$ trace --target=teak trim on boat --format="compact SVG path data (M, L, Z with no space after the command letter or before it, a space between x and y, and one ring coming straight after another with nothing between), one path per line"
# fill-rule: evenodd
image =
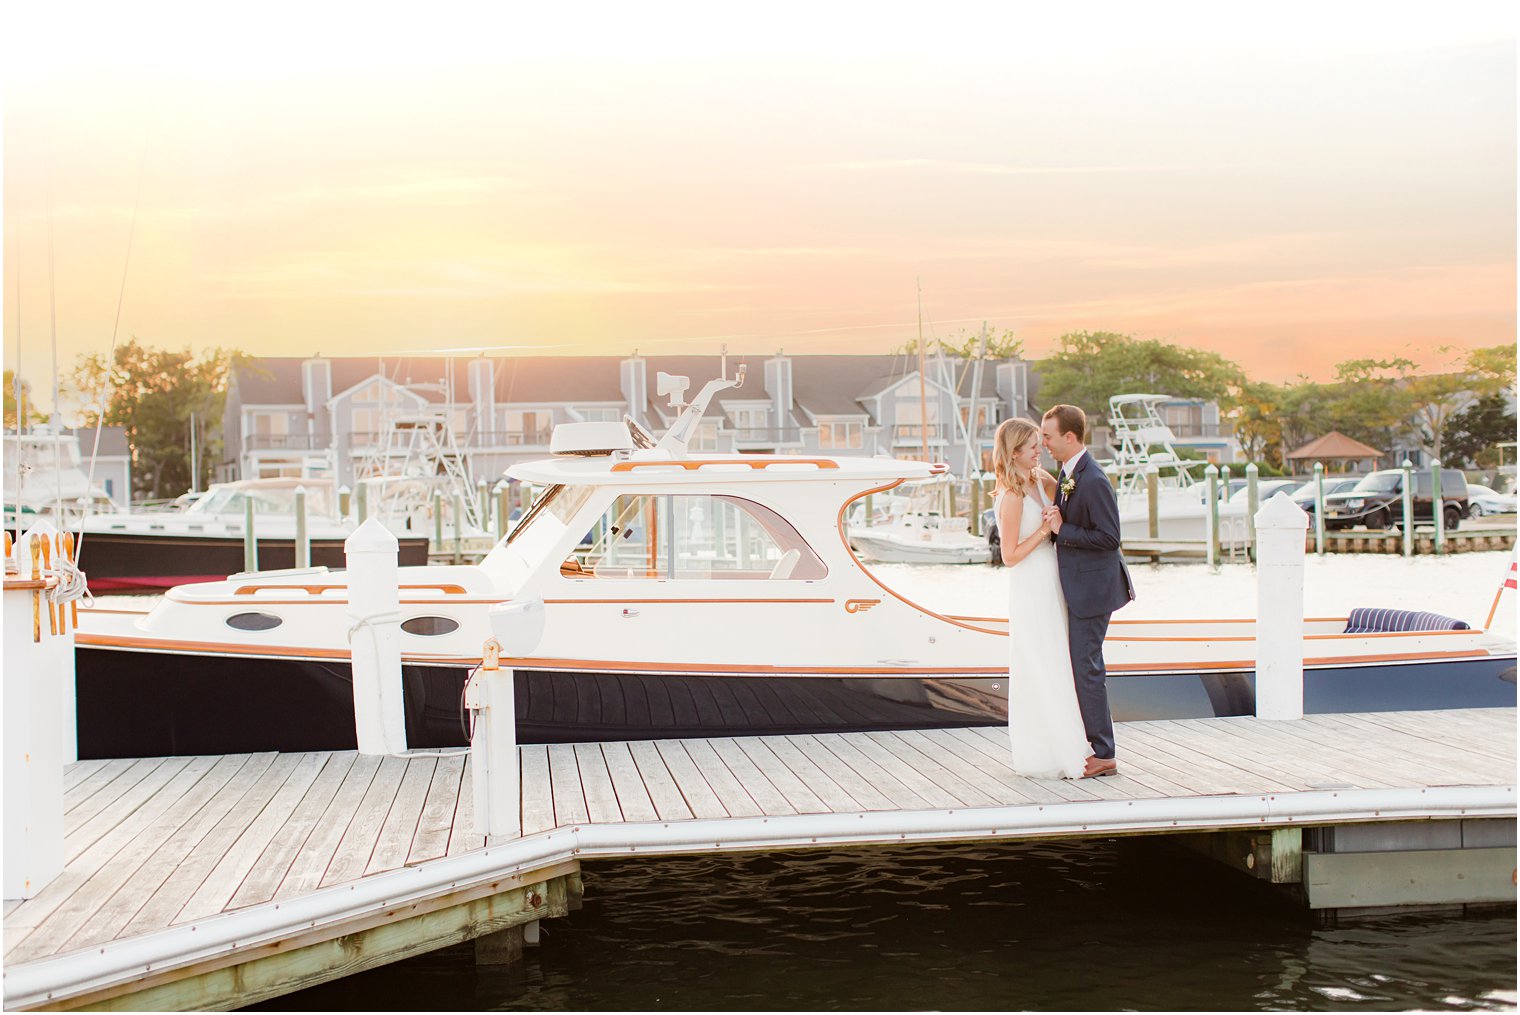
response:
M752 470L761 470L780 465L812 465L820 469L839 469L838 463L832 459L814 458L777 458L771 461L718 460L705 460L701 459L633 461L618 462L611 466L610 472L630 472L638 468L659 467L677 467L687 471L695 471L709 465L732 465L745 466Z
M864 497L894 489L904 483L906 479L899 479L891 483L863 491L845 500L839 509L836 524L836 529L847 554L863 574L884 591L899 601L924 614L956 627L996 636L1008 637L1008 631L980 627L926 608L909 600L879 580L858 557L850 546L845 529L844 516L850 505ZM941 464L935 467L944 472L948 467ZM994 622L1007 623L1001 617Z
M261 590L269 590L292 591L303 590L312 595L319 595L323 592L340 589L345 590L349 587L345 584L259 584L241 586L234 591L233 595L252 595ZM468 593L463 586L449 583L437 583L433 584L401 584L396 587L401 590L414 590L431 589L440 591L448 595L463 595Z

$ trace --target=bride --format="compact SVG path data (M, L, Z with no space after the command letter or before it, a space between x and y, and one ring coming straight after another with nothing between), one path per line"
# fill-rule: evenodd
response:
M1069 654L1066 607L1057 567L1056 550L1042 514L1055 495L1055 479L1039 467L1040 429L1031 421L1017 418L1004 421L995 433L993 454L998 493L994 503L1001 540L1002 557L1009 574L1010 671L1008 689L1010 737L1014 770L1021 775L1038 778L1082 778L1089 749L1076 696Z

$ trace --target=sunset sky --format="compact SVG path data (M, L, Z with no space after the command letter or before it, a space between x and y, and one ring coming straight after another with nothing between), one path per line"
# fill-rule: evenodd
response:
M914 337L917 285L930 337L949 337L987 321L1043 356L1063 331L1106 329L1220 351L1263 379L1325 378L1342 358L1399 353L1434 363L1436 348L1513 341L1516 321L1516 23L1506 4L1270 4L979 5L586 5L569 14L526 13L523 6L129 4L8 6L4 16L4 357L39 389L47 389L54 316L61 365L109 346L121 297L119 336L162 347L221 345L269 355L396 355L444 352L596 354L717 352L883 352Z

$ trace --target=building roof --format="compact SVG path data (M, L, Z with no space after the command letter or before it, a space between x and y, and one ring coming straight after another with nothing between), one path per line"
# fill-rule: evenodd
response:
M1337 431L1332 431L1287 454L1287 458L1293 460L1326 459L1348 460L1369 458L1378 459L1383 457L1383 453Z
M124 428L119 426L108 426L101 429L98 454L103 457L120 457L131 455ZM95 448L96 428L83 427L70 431L78 438L81 455L87 461Z
M594 404L624 402L619 368L626 356L567 357L493 357L495 400L498 405L546 403ZM916 374L914 358L901 355L801 355L788 356L792 362L793 406L812 416L867 414L862 400ZM376 358L330 358L333 394L338 394L379 373L401 384L439 386L418 392L433 402L444 401L442 388L452 370L455 402L469 402L468 369L473 357L434 357ZM237 399L244 405L292 405L304 402L300 357L259 357L236 370ZM694 397L704 383L718 376L722 365L718 355L644 356L648 388L648 409L665 408L665 400L656 395L657 372L688 376L692 382L686 397ZM768 401L764 364L772 356L729 353L726 360L730 377L741 362L749 365L744 387L720 392L712 403L720 411L724 402ZM962 398L969 397L971 372L961 360L946 364ZM996 365L990 361L983 370L980 398L996 399ZM929 363L929 378L939 377L937 364Z

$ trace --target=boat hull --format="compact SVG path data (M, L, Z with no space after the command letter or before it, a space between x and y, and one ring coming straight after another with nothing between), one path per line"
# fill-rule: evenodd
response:
M90 590L96 593L126 591L160 591L178 585L221 580L244 569L244 545L241 538L174 534L156 535L122 532L89 532L83 540L80 567L85 571ZM260 538L258 542L258 563L261 570L276 570L296 567L294 539ZM311 539L311 565L339 569L346 566L343 538ZM426 537L408 537L399 539L399 562L402 566L427 565L428 543Z
M523 670L514 673L519 740L528 743L719 737L998 725L1007 721L1006 679L980 671L957 675L649 673ZM84 758L167 756L270 751L350 750L355 748L350 669L346 661L215 656L81 648L77 650L79 757ZM1515 707L1515 658L1492 656L1377 665L1322 666L1305 670L1305 711L1312 713L1363 712L1469 707ZM1249 671L1159 671L1112 673L1107 684L1116 721L1246 715L1254 710L1254 674ZM403 674L408 743L411 748L460 747L468 742L461 695L469 670L463 666L405 665Z

